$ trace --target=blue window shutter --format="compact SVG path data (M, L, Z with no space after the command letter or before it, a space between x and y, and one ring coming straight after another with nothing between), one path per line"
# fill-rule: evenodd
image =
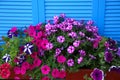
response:
M110 37L116 40L119 40L120 42L120 0L106 0L105 5L105 12L104 27L104 35L108 37Z
M53 16L61 14L61 13L65 13L67 16L68 17L75 18L73 19L79 20L83 19L88 20L92 19L93 0L40 0L39 2L39 6L41 7L42 4L42 8L40 8L39 9L39 14L44 16L40 16L41 19L43 19L44 22L45 21L53 19ZM41 20L39 20L41 21L43 21Z
M0 0L0 39L1 41L1 36L6 36L7 31L12 27L15 26L19 28L26 26L29 26L30 24L34 24L33 25L38 23L38 18L37 5L38 7L37 2L37 0Z

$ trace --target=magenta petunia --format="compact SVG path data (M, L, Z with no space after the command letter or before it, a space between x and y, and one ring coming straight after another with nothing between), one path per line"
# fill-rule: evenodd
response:
M59 70L57 69L53 69L52 72L52 77L54 78L58 78L59 76Z
M12 27L10 31L14 33L15 32L17 31L17 27L13 27L13 29Z
M33 62L33 64L35 67L39 67L41 65L42 61L40 60L41 59L35 58Z
M49 40L45 39L41 41L41 48L44 50L46 50L46 46L48 42L48 41Z
M19 67L14 67L14 70L15 74L21 74L21 68Z
M45 65L41 67L41 70L42 74L46 75L49 74L50 70L50 67L47 65Z
M66 60L66 58L62 55L61 55L57 57L57 62L60 63L64 63Z
M21 69L21 73L22 75L26 74L26 67L22 66Z
M31 65L27 62L23 62L22 65L22 66L26 68L26 70L28 70L30 66Z
M59 78L62 79L66 77L66 71L62 70L59 72Z

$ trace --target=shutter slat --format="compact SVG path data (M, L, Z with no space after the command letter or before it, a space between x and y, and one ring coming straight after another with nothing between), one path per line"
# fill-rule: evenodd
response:
M45 0L45 20L47 21L48 20L52 20L53 18L53 16L58 15L62 14L60 13L65 13L67 16L68 17L78 20L79 20L83 19L88 20L92 18L92 8L93 2L92 1L94 0L73 0L75 1L71 0Z
M105 7L106 5L105 10L105 23L104 32L105 36L110 37L116 40L120 40L120 0L106 0L106 2Z
M21 28L29 25L33 23L32 14L32 0L0 0L0 37L2 36L6 36L7 34L7 32L11 27L16 26L17 28Z

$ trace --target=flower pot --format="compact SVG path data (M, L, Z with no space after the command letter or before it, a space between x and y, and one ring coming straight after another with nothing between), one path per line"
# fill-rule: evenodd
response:
M82 69L77 72L70 72L72 73L67 72L66 79L67 80L85 80L84 77L86 74L89 78L90 77L90 73L94 70L86 69ZM109 72L107 72L105 76L105 80L120 80L120 73L113 71Z

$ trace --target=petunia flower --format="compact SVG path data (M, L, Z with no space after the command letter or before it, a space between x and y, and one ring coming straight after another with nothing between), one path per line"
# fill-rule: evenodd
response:
M118 48L117 54L120 58L120 48Z
M103 71L96 68L95 68L91 74L90 75L93 80L104 80L104 72Z
M86 52L84 50L81 50L77 51L81 54L79 55L83 57L86 56Z
M77 62L78 60L78 64L79 64L83 61L83 57L79 57L81 58L78 58Z
M24 62L23 61L22 66L26 68L27 71L30 67L30 64L28 62Z
M64 63L66 60L66 58L62 55L61 55L57 57L57 62L60 63Z
M35 58L33 62L33 66L34 64L37 68L38 67L40 66L42 62L39 58Z
M79 40L75 40L73 43L74 48L75 47L79 47L80 43L80 41Z
M59 72L59 78L62 79L66 77L66 71L62 70Z
M51 50L53 48L53 44L49 42L49 43L46 44L46 48L47 50Z
M42 74L46 75L49 74L50 70L50 67L47 65L45 65L41 67L41 70Z
M1 77L5 79L9 78L10 74L11 74L9 69L3 69L1 72Z
M67 61L67 65L70 67L74 66L74 60L72 59L68 59Z
M109 63L113 60L113 56L112 53L108 52L105 52L104 57L105 61Z
M67 49L67 51L70 55L71 54L74 52L75 48L73 46L69 46Z
M31 43L26 43L28 44L24 45L24 51L26 54L30 54L31 56L33 49L33 44Z
M52 77L54 78L58 78L59 76L59 70L57 69L53 69L52 72Z
M9 62L11 59L10 55L6 53L2 58L5 62Z
M57 57L59 54L60 56L61 50L60 48L56 48L54 57Z
M17 27L12 27L10 31L13 32L13 33L17 31Z
M46 39L45 39L41 41L41 48L44 50L46 50L46 45L48 44L48 40Z
M63 36L59 36L58 35L57 40L59 43L63 43L65 41L65 37Z
M76 38L77 36L76 32L71 32L67 35L73 38Z

